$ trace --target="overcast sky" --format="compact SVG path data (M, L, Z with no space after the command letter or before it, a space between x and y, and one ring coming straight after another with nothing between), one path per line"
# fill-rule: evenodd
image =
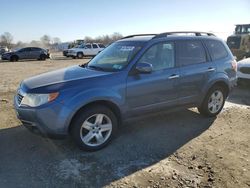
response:
M70 41L76 39L81 39L87 36L95 37L101 35L119 32L124 35L143 33L157 33L169 31L186 30L211 31L220 37L226 39L227 36L233 32L234 25L240 23L250 23L250 0L154 0L150 1L142 0L108 0L104 1L98 0L9 0L0 0L0 34L7 31L13 35L15 41L20 40L26 42L33 40L39 40L42 35L47 34L53 37L58 37L63 41Z

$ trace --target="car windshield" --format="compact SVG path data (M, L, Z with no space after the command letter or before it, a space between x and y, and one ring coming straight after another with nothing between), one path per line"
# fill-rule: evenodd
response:
M94 58L90 61L87 67L100 70L109 71L118 71L123 69L130 61L141 48L141 46L134 43L120 42L116 42L107 47Z

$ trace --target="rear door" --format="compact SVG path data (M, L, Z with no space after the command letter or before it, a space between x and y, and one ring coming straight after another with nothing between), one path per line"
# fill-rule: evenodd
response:
M179 93L180 104L193 104L199 102L202 97L202 90L208 81L209 75L214 73L216 68L214 64L210 61L206 51L203 44L201 40L179 40L181 41L176 41L177 49L176 55L177 63L180 68Z
M39 48L31 48L30 57L32 59L39 59L40 57L41 51L43 51Z

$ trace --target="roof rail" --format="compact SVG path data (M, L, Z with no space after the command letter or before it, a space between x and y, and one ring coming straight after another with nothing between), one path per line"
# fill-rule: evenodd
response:
M216 36L212 33L206 32L190 31L178 31L174 32L168 32L162 33L155 35L154 39L155 38L167 37L168 35L181 34L187 34L192 33L190 34L195 34L195 36L201 36L202 34L206 34L208 36Z
M125 39L139 36L152 36L152 35L156 36L158 34L138 34L134 35L131 35L123 37L122 39Z

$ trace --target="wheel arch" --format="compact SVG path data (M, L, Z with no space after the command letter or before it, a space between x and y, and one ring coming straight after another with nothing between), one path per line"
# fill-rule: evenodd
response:
M82 106L77 110L76 111L72 117L69 124L68 128L68 132L70 132L72 127L72 125L78 115L85 109L91 106L100 105L104 106L110 109L116 116L118 120L118 126L121 123L122 119L121 112L118 106L114 103L110 101L106 100L95 100L97 101L93 101L86 104Z
M83 51L78 51L77 54L81 54L84 55Z
M19 60L19 56L15 54L14 54L10 56L10 60L14 57L18 60Z
M227 81L224 79L218 79L220 80L216 80L210 83L206 90L205 89L204 93L205 91L204 96L202 100L203 101L206 96L207 92L212 88L216 86L219 86L223 88L224 90L225 88L226 93L226 97L228 96L230 89L228 81Z

